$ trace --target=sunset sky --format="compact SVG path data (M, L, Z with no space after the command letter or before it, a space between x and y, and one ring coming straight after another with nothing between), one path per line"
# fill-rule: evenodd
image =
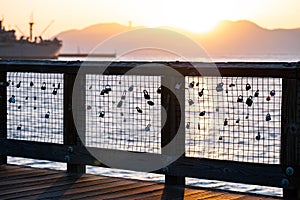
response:
M16 29L16 25L26 34L28 34L28 23L32 12L35 24L35 35L39 35L53 19L54 22L43 36L50 37L64 30L73 29L80 29L90 25L98 23L115 22L126 25L131 21L133 26L137 26L141 25L150 27L165 26L170 26L184 29L196 32L204 32L213 28L220 20L249 20L254 22L263 27L271 29L280 28L293 28L300 27L300 0L220 0L171 1L163 0L151 0L147 1L135 0L38 0L0 0L0 13L4 19L4 23L7 28Z

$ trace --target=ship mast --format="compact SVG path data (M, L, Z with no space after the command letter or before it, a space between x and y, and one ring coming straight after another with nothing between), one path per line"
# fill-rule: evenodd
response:
M31 13L29 25L29 30L30 32L29 37L29 41L31 41L32 43L33 39L32 41L33 37L33 24L34 26L33 17L33 13Z
M32 22L29 22L30 29L30 33L29 40L32 41L33 33L32 35L34 22L30 21Z

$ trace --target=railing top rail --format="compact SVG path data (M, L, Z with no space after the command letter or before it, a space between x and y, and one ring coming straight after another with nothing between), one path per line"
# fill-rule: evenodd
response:
M179 62L157 61L150 62L134 61L119 61L115 62L103 61L50 61L10 60L0 60L0 72L29 72L52 73L77 73L80 67L83 66L87 69L86 72L97 73L101 68L106 69L104 73L108 75L121 75L136 67L143 67L143 70L133 71L129 74L142 75L161 75L162 66L168 66L186 76L193 75L220 76L261 77L295 78L300 77L300 62L219 62L215 63L193 62Z

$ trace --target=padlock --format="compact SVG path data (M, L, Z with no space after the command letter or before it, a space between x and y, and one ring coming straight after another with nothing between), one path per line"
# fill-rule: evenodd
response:
M133 85L131 85L128 89L129 92L133 91Z
M201 88L203 89L199 92L198 93L199 97L202 97L204 92L204 88Z
M247 91L251 89L251 86L248 82L246 85L246 89Z
M237 101L238 102L243 102L243 96L241 95L239 95Z
M161 87L158 87L157 92L159 94L161 94Z
M224 122L224 126L227 126L228 124L227 118L225 118Z
M272 100L271 99L271 97L269 96L265 99L268 101Z
M199 116L204 116L205 115L205 111L201 111L203 112L200 112Z
M22 125L20 123L17 127L17 130L21 130Z
M108 92L112 91L111 86L110 85L106 85L105 87L105 91Z
M98 114L100 115L98 116L103 118L105 114L105 113L106 112L102 111Z
M254 93L254 97L258 97L259 95L259 90L256 90L255 95Z
M20 88L21 84L21 81L19 81L19 83L15 86L18 88Z
M11 103L15 103L16 102L15 97L13 94L9 99L8 102Z
M99 117L103 118L105 114L104 110L103 112L102 110L99 114Z
M146 102L148 103L147 104L151 106L155 105L154 104L154 102L150 100Z
M104 89L102 90L101 91L100 95L104 95L105 94L105 90Z
M190 122L187 122L186 127L186 129L190 129Z
M50 112L49 111L45 114L45 118L49 118L50 116Z
M194 101L191 99L188 100L189 106L190 106L194 104Z
M41 88L41 90L46 90L46 82L43 82Z
M256 137L255 137L258 142L261 138L260 132L259 131Z
M126 92L128 91L124 90L122 95L121 98L123 100L127 99L126 98Z
M194 82L193 80L190 84L189 82L189 88L193 88L194 86Z
M122 107L123 103L123 102L124 101L120 100L117 105L118 108Z
M34 84L31 80L30 85L31 88L32 86L33 88Z
M137 112L142 113L144 112L138 107L136 107Z
M270 94L272 97L275 96L275 90L271 90L270 93Z
M268 113L266 116L266 121L270 121L271 119L271 115Z
M149 100L150 99L150 95L149 95L147 90L143 90L144 96L145 99Z
M223 83L219 83L216 87L216 91L219 92L223 91Z
M149 124L145 127L145 131L150 131L151 124Z
M57 88L54 88L52 94L55 95L57 94Z
M253 102L253 99L252 101L253 97L251 96L249 96L246 101L246 103L249 107L252 106Z

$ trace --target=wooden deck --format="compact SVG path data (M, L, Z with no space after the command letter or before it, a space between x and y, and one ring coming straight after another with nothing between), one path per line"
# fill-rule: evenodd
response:
M173 186L166 187L160 183L125 179L121 178L115 178L89 174L79 175L68 175L62 171L44 169L40 169L11 165L0 166L0 199L236 199L249 199L253 200L258 199L279 199L238 193L232 193L220 191L204 189L200 188L198 189L186 187L184 188Z

